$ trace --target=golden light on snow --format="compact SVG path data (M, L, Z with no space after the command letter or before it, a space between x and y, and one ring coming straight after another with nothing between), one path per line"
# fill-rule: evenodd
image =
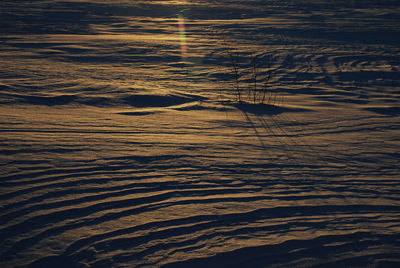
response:
M273 0L229 1L183 0L126 0L24 1L24 5L18 5L12 0L1 0L0 85L0 242L0 267L134 267L138 266L159 267L246 267L349 266L400 267L399 223L400 219L399 179L400 53L396 36L400 36L400 12L392 1L370 0L364 9L356 8L358 1L326 1L288 0L282 5ZM257 103L258 92L265 93L265 104ZM249 101L238 102L238 83L242 94Z

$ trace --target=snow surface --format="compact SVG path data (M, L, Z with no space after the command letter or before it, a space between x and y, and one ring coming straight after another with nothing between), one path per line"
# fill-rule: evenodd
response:
M0 4L0 165L0 267L242 267L399 267L400 263L400 3L396 0L334 0L276 0L110 1L101 0L25 1L2 0ZM225 40L242 54L270 55L271 89L279 93L280 105L252 105L236 103L233 79L221 40Z

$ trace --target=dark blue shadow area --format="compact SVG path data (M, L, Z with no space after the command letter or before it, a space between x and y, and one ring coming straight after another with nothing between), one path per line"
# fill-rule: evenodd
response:
M400 107L371 107L369 108L365 108L365 110L371 111L382 115L393 116L399 116L400 114Z
M375 262L375 267L398 267L400 261L396 259L396 255L388 250L387 253L371 253L370 255L358 256L355 254L351 257L344 258L339 256L344 253L365 250L369 247L380 245L384 245L389 249L395 250L395 244L399 242L400 236L396 235L392 236L388 235L373 235L372 233L360 232L347 235L327 235L308 240L291 240L275 245L270 245L250 247L245 247L229 252L219 253L211 257L194 259L180 262L176 262L161 266L165 268L192 267L268 267L272 265L279 265L276 267L293 267L292 261L305 261L305 267L367 267ZM338 254L338 259L332 258L332 254ZM330 246L329 243L338 243L338 246ZM331 261L328 261L330 255Z
M72 102L76 99L76 96L72 95L64 95L47 97L43 96L31 96L27 95L29 96L23 96L23 97L27 103L31 104L40 105L52 106L59 105L63 105L68 104Z
M172 95L147 95L143 94L143 95L138 94L136 95L131 95L124 98L125 103L131 106L140 108L149 107L165 107L182 104L194 101L204 99L200 96L196 96Z
M47 267L64 268L83 268L88 266L75 262L72 260L67 256L50 256L38 260L32 263L28 266L26 267L31 268L43 268Z
M61 1L29 1L25 0L15 1L10 1L4 0L0 2L0 25L1 33L14 34L54 34L58 33L69 34L89 34L93 33L92 24L101 24L124 23L134 16L153 17L175 17L179 10L179 7L169 6L167 9L165 5L150 3L135 5L128 5L117 1L113 4L96 1L63 2Z
M233 105L235 107L239 110L245 113L249 113L259 115L274 115L283 113L288 112L308 112L312 110L310 110L302 108L294 108L275 105L265 104L252 104L242 103L238 103Z

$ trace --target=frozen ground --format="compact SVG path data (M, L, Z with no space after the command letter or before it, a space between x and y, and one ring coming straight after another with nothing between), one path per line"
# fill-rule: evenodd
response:
M0 267L253 267L398 267L400 263L400 29L400 9L398 1L342 1L292 0L214 1L210 0L172 1L6 1L0 2L0 165ZM242 53L252 52L261 56L271 54L271 88L279 92L283 100L279 107L261 106L241 106L233 103L234 88L219 41L224 38Z

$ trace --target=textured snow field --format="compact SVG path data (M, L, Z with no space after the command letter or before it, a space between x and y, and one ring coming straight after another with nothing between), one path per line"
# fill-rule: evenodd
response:
M0 242L0 267L218 267L399 267L400 261L400 5L397 1L346 1L286 0L220 1L204 0L182 1L6 1L0 2ZM223 38L243 54L270 55L271 88L279 93L279 106L234 104L234 86L223 48L219 44Z

